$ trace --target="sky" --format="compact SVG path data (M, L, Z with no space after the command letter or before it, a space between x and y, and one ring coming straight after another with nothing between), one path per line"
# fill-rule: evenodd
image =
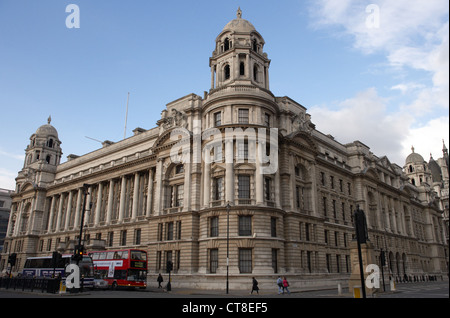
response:
M108 140L117 142L132 135L135 128L153 129L167 103L192 93L202 96L210 87L209 59L215 47L215 39L227 23L235 18L238 7L243 11L242 18L250 21L265 39L264 50L271 60L270 73L270 88L275 96L288 96L307 108L317 129L344 144L358 140L367 145L377 157L387 156L391 162L403 166L412 146L427 160L442 157L443 139L449 148L449 4L444 0L196 0L171 0L159 1L135 0L0 0L0 188L14 189L17 173L22 169L29 138L50 116L62 142L63 162L69 154L84 155L102 147L100 141ZM130 97L126 114L128 92ZM75 4L79 12L71 9Z

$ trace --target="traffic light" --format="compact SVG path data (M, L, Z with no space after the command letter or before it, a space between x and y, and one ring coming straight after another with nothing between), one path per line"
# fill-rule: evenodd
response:
M52 254L52 260L53 268L54 268L58 267L58 263L59 263L62 257L61 254L55 251Z
M383 251L381 251L380 258L382 267L383 266L387 265L386 264L386 261L385 252Z
M172 271L173 267L173 265L172 261L168 260L170 261L167 261L166 267L167 271L168 272Z
M82 245L76 245L75 247L74 256L73 254L72 258L74 261L78 261L82 260L83 256L84 246Z
M16 253L11 253L13 254L9 255L8 259L8 263L12 264L11 265L11 267L14 267L16 263L17 256Z

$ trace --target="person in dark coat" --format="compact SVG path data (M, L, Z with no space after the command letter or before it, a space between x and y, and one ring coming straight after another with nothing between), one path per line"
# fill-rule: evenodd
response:
M257 279L256 281L255 277L252 277L252 289L251 294L253 294L253 291L256 291L258 295L259 293L259 289Z
M162 287L161 283L163 282L163 278L161 274L160 273L157 279L158 284L158 288L162 288Z

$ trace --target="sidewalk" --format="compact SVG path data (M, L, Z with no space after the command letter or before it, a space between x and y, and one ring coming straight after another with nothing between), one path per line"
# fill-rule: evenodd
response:
M272 290L259 290L259 293L254 292L251 295L250 290L230 290L228 295L225 290L206 290L198 289L180 288L172 287L171 291L155 287L147 287L147 292L160 293L164 293L178 295L186 295L212 297L252 297L262 296L263 297L289 297L289 293L282 294L278 294L278 291L276 287ZM297 296L302 295L306 296L309 294L313 294L317 297L325 297L348 298L353 298L353 295L349 295L348 288L344 288L339 296L338 288L328 289L294 289L289 289L291 294Z

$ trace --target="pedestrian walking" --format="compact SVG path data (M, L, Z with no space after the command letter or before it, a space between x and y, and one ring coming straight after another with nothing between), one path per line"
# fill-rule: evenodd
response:
M259 293L258 281L254 278L256 277L252 277L252 287L251 294L253 294L253 291L256 291L258 295Z
M290 292L288 288L289 286L289 284L286 278L287 277L283 277L283 284L282 282L283 288L283 294L285 289L289 295L290 293Z
M284 294L283 287L283 281L281 277L282 276L278 276L277 282L278 290L278 294Z
M163 278L161 274L160 273L157 279L158 284L158 288L163 288L161 284L163 282Z

